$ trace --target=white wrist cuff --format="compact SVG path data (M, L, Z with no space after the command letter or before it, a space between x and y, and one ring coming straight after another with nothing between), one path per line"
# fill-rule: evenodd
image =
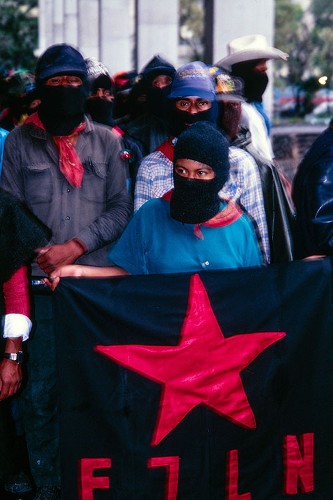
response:
M22 337L23 342L28 339L32 327L32 323L30 319L26 316L22 314L11 313L3 316L3 338L15 338Z

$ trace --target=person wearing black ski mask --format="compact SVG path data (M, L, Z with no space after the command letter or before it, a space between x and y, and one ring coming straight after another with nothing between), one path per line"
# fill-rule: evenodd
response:
M88 68L88 77L90 88L90 95L87 100L86 105L86 112L93 121L111 127L113 132L122 139L123 145L123 156L128 159L129 173L129 178L132 196L134 193L134 186L138 165L145 153L142 143L129 135L121 126L121 124L117 125L117 120L114 120L113 113L115 101L115 85L105 65L92 57L85 60Z
M250 102L263 117L268 134L270 130L270 121L264 108L263 103L263 95L267 87L269 80L267 73L268 69L267 64L268 60L286 60L289 55L276 48L269 46L265 36L257 33L252 35L247 35L236 38L230 41L227 46L228 55L218 61L215 65L231 72L232 76L241 78L244 83L244 96L249 104Z
M203 121L194 124L180 135L175 147L173 167L174 188L159 199L151 199L138 210L120 238L110 252L109 257L114 266L101 268L77 265L65 266L55 270L51 276L57 285L61 277L72 276L84 277L113 276L132 274L158 274L188 272L258 266L262 265L262 258L254 227L251 220L238 205L226 200L221 200L218 194L228 179L229 171L228 141L212 124Z
M174 187L170 201L170 214L172 218L181 222L191 224L196 224L205 222L217 215L225 203L221 201L219 194L229 177L229 157L228 152L229 148L228 141L208 122L202 121L194 124L183 132L179 137L174 152L173 169ZM218 141L213 147L212 141Z
M176 71L173 65L164 60L160 55L156 55L145 67L142 74L143 86L146 97L146 107L149 112L163 119L168 120L168 97L170 93L172 81Z
M146 201L151 198L156 198L162 195L173 186L172 169L172 164L174 148L178 135L196 122L204 120L216 125L218 111L213 83L207 66L202 62L196 61L182 66L177 70L168 96L170 123L170 135L168 139L157 147L156 151L145 157L140 165L136 180L134 202L135 211Z
M50 244L39 248L31 270L35 325L33 338L28 341L27 383L20 395L31 472L37 489L35 498L39 500L58 500L61 496L61 487L57 404L58 396L52 297L46 293L43 284L47 275L60 265L78 262L97 265L108 265L108 249L121 234L131 214L132 206L126 183L127 164L122 157L122 143L109 128L91 121L84 114L85 105L89 90L86 65L82 54L69 44L57 44L50 47L40 56L36 66L36 82L41 103L37 112L28 117L24 124L12 130L6 139L1 180L1 186L28 206L35 216L49 228L52 234Z
M167 138L170 133L168 111L168 97L175 72L175 67L170 63L158 54L153 57L141 71L137 82L132 89L130 99L141 103L142 108L142 112L129 121L123 128L131 136L142 143L144 147L145 155L150 154L162 142Z
M240 77L244 83L244 95L248 103L253 103L256 108L260 113L263 116L268 133L270 132L270 121L263 107L263 95L267 87L269 80L267 73L268 68L267 63L267 59L263 58L264 59L256 59L242 62L232 65L231 74L236 77Z
M89 86L90 86L90 94L86 103L86 112L91 116L92 120L112 127L114 125L113 114L113 106L115 97L114 94L114 85L111 77L106 67L100 62L93 57L85 59L87 65Z
M91 94L86 103L86 111L92 118L96 122L111 126L114 124L113 115L113 106L114 102L113 85L111 76L102 74L98 76L91 86Z
M173 111L173 117L172 124L174 133L182 133L201 121L217 127L217 119L218 109L215 90L213 83L212 69L207 67L203 62L197 61L181 66L176 72L169 97L170 107ZM230 175L220 195L240 204L250 215L257 225L265 257L265 262L269 262L269 239L261 183L257 166L251 157L237 148L230 148L229 152L230 170ZM151 198L158 198L174 187L173 167L174 152L178 136L171 136L152 153L141 160L136 178L134 198L134 208L135 212Z
M203 120L216 124L217 118L217 105L215 99L214 89L212 89L212 79L208 73L208 69L206 65L198 60L187 64L179 68L176 73L169 97L170 103L170 117L172 135L177 137L184 130L194 123Z
M84 120L84 113L86 100L89 94L89 89L86 65L82 57L79 57L76 50L68 46L66 49L61 45L52 47L39 60L36 67L36 81L37 87L41 101L38 111L38 115L46 130L53 136L66 136L71 134ZM58 63L54 64L58 59Z

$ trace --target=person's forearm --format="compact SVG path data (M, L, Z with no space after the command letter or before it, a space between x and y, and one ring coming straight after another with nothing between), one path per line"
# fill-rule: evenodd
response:
M22 369L20 364L13 360L7 359L3 357L0 362L0 401L2 401L8 397L13 396L18 390L21 384L22 378ZM22 350L22 338L7 338L5 346L4 353L16 354Z
M126 275L131 274L122 268L116 266L100 267L95 266L75 265L66 265L68 266L63 266L56 269L50 274L50 279L53 280L66 277L80 277L84 278L103 277L110 277Z
M22 337L19 337L15 338L7 338L6 340L4 352L7 353L16 353L22 350Z
M127 271L119 267L115 266L102 267L90 266L78 265L78 274L75 276L86 277L109 277L126 275L130 274Z

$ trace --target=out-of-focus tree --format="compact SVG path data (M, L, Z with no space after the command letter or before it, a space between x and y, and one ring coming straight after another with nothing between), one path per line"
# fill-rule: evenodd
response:
M314 23L314 27L312 35L316 49L313 58L313 63L319 75L327 75L327 88L332 88L333 84L333 35L332 31L333 15L333 3L329 0L312 0L311 10L313 15Z
M38 0L0 0L0 70L3 72L13 69L25 68L30 70L34 69L36 59L34 55L34 50L36 49L38 41L38 23L37 10Z
M295 36L304 14L303 10L300 5L294 3L290 0L275 0L275 46L284 51L289 53L295 43Z
M306 94L311 101L308 93L312 91L307 83L309 76L313 76L313 58L316 50L316 46L313 34L313 19L309 13L304 11L300 4L295 3L290 0L276 0L275 21L275 46L289 54L288 62L282 63L275 63L276 81L279 82L279 77L284 76L283 81L294 88L296 103L296 113L302 114L304 111L301 105L301 96L306 90Z
M291 85L298 85L302 80L309 64L309 59L313 50L313 46L310 34L311 28L306 20L304 11L299 4L295 4L290 0L276 0L275 21L275 46L290 55L286 63L276 63L276 67L278 72L286 75L287 82Z
M333 16L333 4L332 0L311 0L309 7L307 11L303 11L301 6L291 0L276 0L275 45L289 54L289 59L287 63L287 77L288 83L295 85L313 76L319 76L324 74L328 76L328 81L332 81L333 73L333 36L332 32Z
M314 64L318 67L319 73L328 77L327 82L329 86L332 86L333 68L333 33L331 27L325 27L320 30L320 32L316 32L316 38L318 41L317 49L314 55Z
M322 28L332 28L333 18L333 4L331 0L312 0L311 5L311 10L315 20L315 26L318 31Z

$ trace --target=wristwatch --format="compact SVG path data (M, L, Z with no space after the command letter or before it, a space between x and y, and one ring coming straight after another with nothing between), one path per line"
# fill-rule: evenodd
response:
M18 364L20 364L23 362L23 358L24 356L22 351L17 351L19 352L11 353L3 353L3 358L8 359L14 361Z

